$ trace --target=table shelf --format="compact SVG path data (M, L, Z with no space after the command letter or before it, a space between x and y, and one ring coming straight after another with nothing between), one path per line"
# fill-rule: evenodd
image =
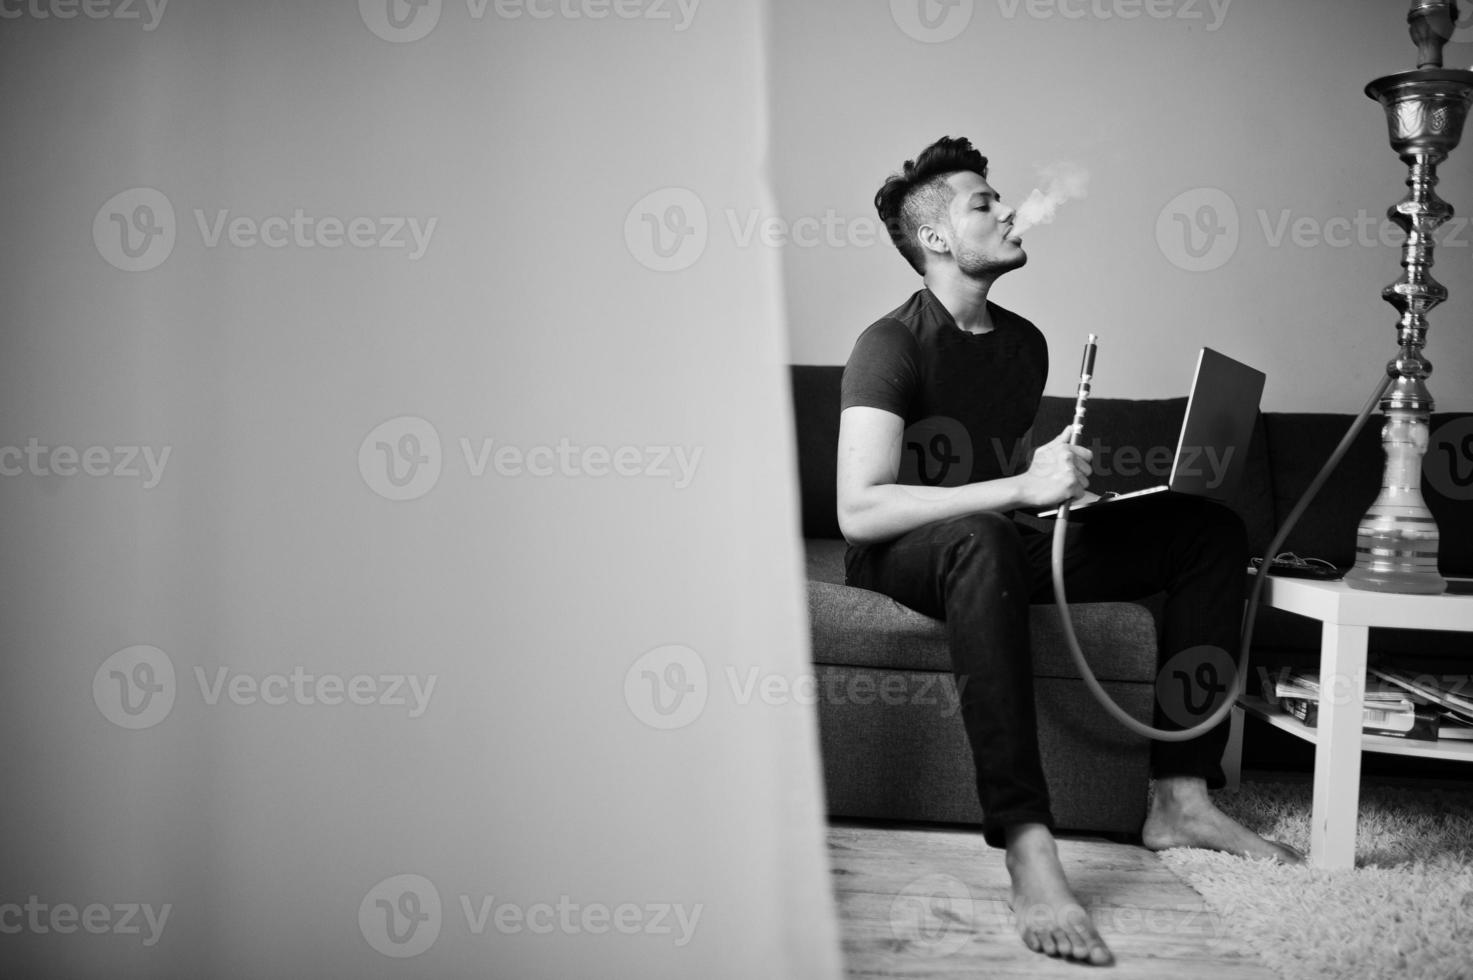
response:
M1473 762L1473 741L1461 740L1426 740L1406 739L1370 734L1362 734L1361 751L1452 761ZM1308 726L1298 719L1282 711L1261 697L1244 695L1238 702L1244 709L1275 727L1306 741L1317 744L1317 729Z
M1353 703L1362 699L1370 630L1377 627L1446 630L1473 633L1473 582L1467 579L1450 580L1446 595L1409 595L1352 590L1345 582L1271 576L1261 582L1263 604L1321 622L1319 673L1322 679L1338 676L1348 682L1347 693ZM1473 743L1457 740L1435 741L1409 740L1364 734L1356 723L1362 720L1338 709L1319 729L1312 729L1259 698L1242 698L1240 708L1315 746L1314 788L1311 819L1310 862L1319 868L1346 868L1354 866L1361 755L1363 751L1454 761L1473 761ZM1241 724L1224 757L1224 769L1237 773L1241 760Z

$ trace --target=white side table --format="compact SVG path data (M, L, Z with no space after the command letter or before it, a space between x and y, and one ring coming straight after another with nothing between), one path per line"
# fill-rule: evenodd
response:
M1473 632L1473 579L1449 580L1449 592L1439 596L1396 594L1354 590L1340 583L1271 576L1263 587L1263 605L1319 620L1323 624L1319 672L1323 697L1319 709L1318 728L1310 728L1260 698L1244 697L1233 711L1232 725L1239 737L1245 710L1296 736L1316 744L1314 772L1310 864L1323 868L1352 868L1358 815L1361 752L1366 751L1473 762L1473 742L1409 740L1362 734L1362 720L1369 628L1381 627ZM1229 743L1225 768L1235 775L1240 767L1241 739L1235 736Z

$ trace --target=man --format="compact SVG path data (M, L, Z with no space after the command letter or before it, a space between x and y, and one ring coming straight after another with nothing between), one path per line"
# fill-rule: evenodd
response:
M1097 964L1112 963L1112 955L1067 884L1054 842L1048 790L1039 760L1028 631L1028 605L1050 600L1050 533L1011 520L1011 512L1087 497L1091 453L1069 443L1070 426L1037 450L1023 473L1004 472L1037 413L1048 369L1047 343L1032 322L987 301L994 280L1027 261L1009 209L987 182L987 160L965 139L941 138L888 180L876 196L876 207L900 252L924 279L924 288L861 334L844 372L838 454L838 517L847 542L847 584L885 593L913 609L945 620L966 731L973 750L987 842L1005 847L1020 935L1033 950ZM1199 647L1238 651L1248 545L1242 522L1232 511L1207 501L1173 499L1143 521L1097 521L1081 526L1065 553L1066 582L1071 601L1124 600L1166 591L1161 657ZM1257 836L1215 808L1207 792L1224 782L1219 762L1228 732L1224 726L1188 742L1153 742L1154 792L1141 837L1148 848L1195 846L1297 863L1298 853Z

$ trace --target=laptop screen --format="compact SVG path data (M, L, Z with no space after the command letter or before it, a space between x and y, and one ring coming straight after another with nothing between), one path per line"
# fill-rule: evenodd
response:
M1200 352L1168 485L1174 491L1221 500L1231 496L1242 476L1265 381L1263 373L1205 346Z

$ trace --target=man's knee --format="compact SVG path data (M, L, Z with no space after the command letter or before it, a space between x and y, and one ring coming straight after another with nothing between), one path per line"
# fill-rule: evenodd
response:
M1007 515L993 512L982 512L947 521L948 528L955 535L948 556L951 574L969 575L979 572L992 572L1000 568L1013 569L1022 567L1024 559L1022 541L1016 525Z
M1193 521L1184 522L1186 534L1203 548L1225 559L1230 559L1246 567L1248 561L1249 541L1245 523L1239 514L1228 506L1212 501L1198 499Z
M994 544L1005 547L1010 547L1020 543L1020 536L1016 525L1008 515L996 512L979 512L948 520L945 524L957 537L958 543L979 546Z

